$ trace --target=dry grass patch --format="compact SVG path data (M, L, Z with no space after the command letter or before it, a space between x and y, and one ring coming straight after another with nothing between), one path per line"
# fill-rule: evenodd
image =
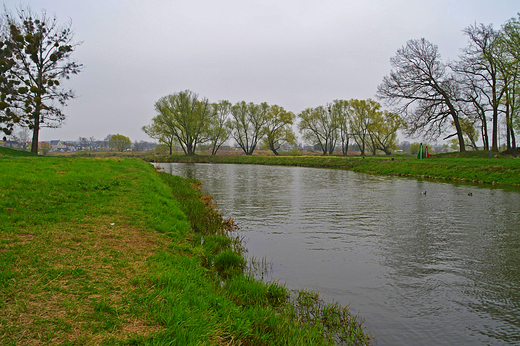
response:
M15 345L30 345L72 343L98 345L108 338L122 341L130 337L147 335L158 331L160 327L139 314L139 308L133 302L130 296L140 289L139 277L147 267L146 259L153 254L168 247L169 239L161 234L144 230L126 223L123 217L100 217L78 225L63 224L55 225L50 229L41 229L15 234L0 234L1 251L13 250L17 255L12 257L15 263L13 277L3 295L4 301L1 307L0 316L3 330L0 334L0 345L9 344L16 340Z

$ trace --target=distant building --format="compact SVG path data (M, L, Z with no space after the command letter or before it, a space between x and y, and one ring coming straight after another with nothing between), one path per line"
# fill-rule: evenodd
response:
M0 140L0 146L9 148L18 149L23 149L23 143L18 142L16 141L8 140L4 141Z
M52 151L62 151L66 149L67 147L63 142L62 144L61 140L51 140L50 143L50 147Z

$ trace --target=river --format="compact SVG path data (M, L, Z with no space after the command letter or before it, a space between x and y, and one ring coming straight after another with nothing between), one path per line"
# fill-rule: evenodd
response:
M347 304L365 320L364 326L375 336L374 345L520 345L520 189L488 186L439 182L363 174L343 170L253 165L157 163L168 173L201 180L205 191L213 195L224 215L234 218L246 243L248 255L259 259L264 258L272 263L271 279L285 284L290 289L304 288L316 290L327 300Z

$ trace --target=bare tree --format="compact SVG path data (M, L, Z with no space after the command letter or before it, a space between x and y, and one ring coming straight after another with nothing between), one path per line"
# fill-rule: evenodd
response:
M378 87L377 96L388 104L396 107L395 111L407 122L407 135L423 135L428 138L436 139L443 133L452 120L455 127L461 153L465 150L463 134L460 127L457 101L459 91L453 75L447 71L447 66L442 62L437 46L423 38L421 39L408 41L406 45L398 50L396 55L389 60L393 68L389 76L385 76L382 83Z
M492 140L491 149L498 152L498 122L500 103L505 94L506 86L500 76L498 47L497 43L500 36L500 32L494 29L492 25L476 24L468 27L463 30L464 34L468 36L469 40L468 46L464 49L459 62L452 65L453 69L464 77L464 83L470 90L465 92L466 101L472 102L474 107L482 122L482 126L486 126L486 113L488 109L492 112ZM487 129L484 130L484 142L487 138Z

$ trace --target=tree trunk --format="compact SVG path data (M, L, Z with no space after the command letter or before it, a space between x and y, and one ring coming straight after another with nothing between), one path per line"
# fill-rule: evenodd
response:
M494 109L493 112L493 118L492 123L493 121L492 136L492 145L491 150L494 152L498 152L498 115Z
M511 127L511 133L512 149L512 153L513 157L517 157L517 149L516 140L513 127L512 129Z
M40 105L41 104L37 103L35 112L34 112L33 116L34 124L32 142L31 152L37 155L39 147L38 146L39 139L40 119Z

